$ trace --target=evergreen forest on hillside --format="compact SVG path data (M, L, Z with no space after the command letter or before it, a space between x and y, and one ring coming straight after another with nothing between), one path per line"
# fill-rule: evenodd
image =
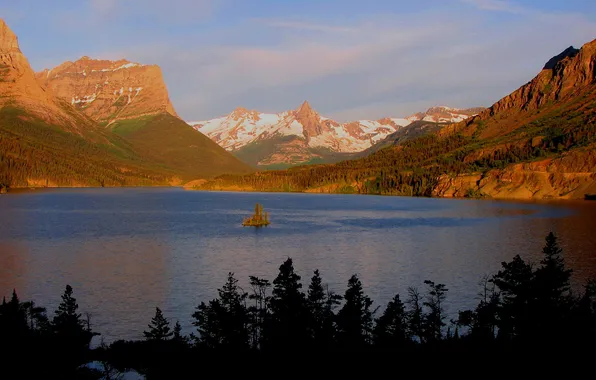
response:
M480 353L488 360L498 360L521 354L549 355L560 350L568 352L592 352L596 338L596 281L590 281L579 291L572 291L570 284L572 273L566 266L555 235L548 233L540 263L527 263L517 254L496 273L480 282L478 304L473 310L461 310L453 320L447 317L448 285L426 280L422 289L411 287L380 308L364 292L362 282L356 274L350 277L343 293L337 293L326 286L319 271L314 271L307 286L303 286L300 275L295 272L291 257L281 264L274 280L250 276L250 289L241 289L233 273L229 273L216 298L198 305L191 317L195 330L189 335L182 334L179 322L170 321L157 305L154 316L147 316L147 327L141 340L132 341L120 340L90 348L91 339L99 333L93 331L90 316L79 311L72 287L67 285L60 304L50 319L46 309L32 301L21 302L16 291L0 305L0 329L4 374L22 374L23 369L8 363L24 358L32 364L26 371L28 377L103 379L119 378L123 371L134 369L149 379L186 378L198 370L198 365L209 365L208 358L217 358L237 363L228 370L248 371L255 364L260 374L273 373L274 367L259 359L283 355L287 358L308 356L309 360L300 360L300 369L337 368L336 355L358 355L361 365L371 353L379 360L388 356L378 354L409 354L428 359L431 354L449 354L468 355ZM94 368L84 365L91 362L100 364ZM394 365L391 359L385 365Z

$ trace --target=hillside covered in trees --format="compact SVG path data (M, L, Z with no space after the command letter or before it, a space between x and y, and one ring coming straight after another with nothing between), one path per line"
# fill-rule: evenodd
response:
M292 191L428 196L438 196L514 198L583 198L584 194L596 192L596 67L596 40L583 46L581 50L569 49L544 68L536 78L474 117L460 123L445 126L435 133L411 139L395 139L381 144L386 147L363 158L329 165L302 166L282 171L261 172L242 176L222 176L195 187L205 190Z
M121 372L133 369L151 379L173 378L191 373L201 359L234 357L240 363L249 358L267 358L308 353L313 359L301 363L302 368L335 368L336 361L320 361L341 354L364 359L369 354L409 354L428 358L428 354L450 354L468 355L482 352L493 360L530 352L541 355L552 354L563 347L568 352L592 352L596 338L596 282L591 280L580 290L572 290L570 284L572 273L566 266L555 235L550 233L546 238L540 263L527 263L517 254L493 276L482 279L479 286L479 302L473 310L461 310L451 319L447 314L449 287L426 279L423 290L411 286L404 294L397 293L389 303L381 308L364 292L362 283L356 273L348 279L346 290L340 294L328 288L318 270L314 271L307 286L295 271L291 257L283 262L274 280L250 276L250 289L242 289L233 273L229 273L216 298L198 305L191 317L195 330L188 335L183 333L178 321L170 321L157 305L141 340L131 341L119 340L90 348L91 337L100 335L92 330L92 320L80 312L71 287L67 285L60 304L51 319L44 308L31 301L21 302L16 292L0 306L1 351L8 353L5 363L24 357L37 364L26 371L28 375L56 378L116 378ZM264 366L259 373L270 373L275 367ZM381 365L393 365L392 361L380 360ZM84 364L94 362L93 369Z

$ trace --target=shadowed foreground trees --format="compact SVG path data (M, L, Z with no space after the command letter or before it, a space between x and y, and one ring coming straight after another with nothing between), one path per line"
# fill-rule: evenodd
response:
M566 351L593 349L596 338L596 282L590 281L579 294L572 293L570 285L572 271L567 269L555 236L551 233L547 236L542 259L537 266L525 262L518 254L509 262L504 262L496 274L481 281L478 305L472 310L460 311L457 319L448 321L445 309L448 291L447 286L428 280L424 282L426 289L408 288L405 302L397 293L382 311L373 305L357 275L350 276L343 298L329 290L319 271L315 270L305 293L290 257L279 268L279 273L273 281L250 276L251 294L246 292L238 285L238 281L231 272L214 300L199 304L192 318L196 331L184 337L178 322L172 328L167 317L158 307L144 334L146 339L137 341L118 341L92 349L88 347L93 333L81 318L72 288L68 285L53 319L49 320L44 309L31 302L21 302L15 291L9 301L4 300L0 308L1 345L4 353L8 348L14 355L25 355L44 364L43 376L100 378L102 373L81 369L82 364L91 361L104 363L104 374L133 369L151 378L172 378L195 367L198 360L222 354L229 358L253 358L264 355L308 353L322 358L321 353L357 353L361 355L384 352L425 354L434 353L466 353L489 352L495 355L532 352L551 353L564 347ZM45 353L59 348L61 355L58 359L50 359ZM327 362L332 367L334 360Z

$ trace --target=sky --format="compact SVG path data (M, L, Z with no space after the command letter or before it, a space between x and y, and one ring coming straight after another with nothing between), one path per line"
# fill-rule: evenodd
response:
M532 79L550 58L572 45L577 48L596 38L596 0L198 0L0 0L0 15L18 36L21 48L36 72L85 56L103 59L124 59L145 64L158 64L162 69L171 99L178 114L187 121L205 120L228 114L237 106L271 113L295 109L306 99L322 115L342 121L388 117L404 117L432 106L443 105L462 108L490 105Z

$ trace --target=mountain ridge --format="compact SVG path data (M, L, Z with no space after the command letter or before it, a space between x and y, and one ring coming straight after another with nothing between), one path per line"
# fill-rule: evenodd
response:
M274 114L238 107L229 114L221 117L205 121L187 122L192 126L209 137L218 144L250 164L263 167L284 164L290 166L314 161L323 162L333 162L339 157L346 158L367 149L408 124L421 119L446 121L453 122L462 120L473 114L472 110L480 109L461 110L447 107L434 107L425 112L412 115L407 118L382 118L378 120L360 120L343 123L322 116L312 107L308 101L304 101L298 108Z

